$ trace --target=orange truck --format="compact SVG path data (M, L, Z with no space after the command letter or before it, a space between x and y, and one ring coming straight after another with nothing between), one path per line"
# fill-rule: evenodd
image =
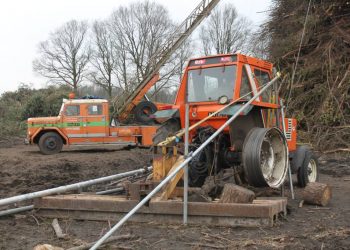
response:
M153 137L158 127L155 125L151 126L145 125L129 125L125 126L119 125L115 125L115 121L109 117L109 104L107 100L103 99L64 99L58 117L52 117L28 118L28 126L26 144L37 144L43 154L55 154L62 150L63 145L77 146L100 145L132 145L151 146Z

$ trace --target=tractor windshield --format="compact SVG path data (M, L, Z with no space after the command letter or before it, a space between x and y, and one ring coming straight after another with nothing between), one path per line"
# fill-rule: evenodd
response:
M224 95L231 99L232 99L233 95L236 77L236 65L232 65L230 66L226 66L209 68L190 70L188 73L188 94L189 92L188 101L191 102L196 102L217 101L219 97Z

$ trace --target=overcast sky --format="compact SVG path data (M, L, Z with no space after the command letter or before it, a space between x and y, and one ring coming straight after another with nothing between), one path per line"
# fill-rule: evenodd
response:
M45 85L46 80L38 76L32 71L32 61L36 56L38 43L47 39L49 33L54 30L65 22L73 19L94 21L96 19L102 19L110 15L112 11L121 5L126 5L132 1L124 0L13 0L9 1L1 1L0 10L0 94L6 91L15 90L21 82L26 83L34 83L33 87L37 88ZM247 17L257 26L263 22L266 18L267 13L263 11L268 10L272 0L222 0L220 5L231 2L236 6L238 13ZM175 21L180 22L190 14L190 13L201 0L154 0L163 5L169 10L171 16Z

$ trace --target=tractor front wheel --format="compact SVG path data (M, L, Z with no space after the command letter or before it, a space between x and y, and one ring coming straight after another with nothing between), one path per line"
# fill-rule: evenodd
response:
M310 182L317 182L319 178L319 172L318 163L317 159L309 149L307 149L305 153L305 156L302 164L298 170L297 174L298 186L303 187L304 187Z
M42 153L46 155L54 154L59 153L62 149L63 145L63 141L60 135L54 132L47 132L40 137L38 145L41 152Z

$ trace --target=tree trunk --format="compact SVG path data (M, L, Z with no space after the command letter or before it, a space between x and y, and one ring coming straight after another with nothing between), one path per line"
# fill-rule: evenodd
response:
M311 204L323 206L329 205L328 204L332 196L332 194L331 187L327 184L315 182L311 183L308 183L308 184L305 188L302 193L302 197L305 202Z
M253 199L255 198L255 194L254 192L250 190L234 184L225 184L221 197L219 201L221 203L252 203Z
M74 83L73 88L73 92L77 95L79 95L78 90L78 88L77 83Z

